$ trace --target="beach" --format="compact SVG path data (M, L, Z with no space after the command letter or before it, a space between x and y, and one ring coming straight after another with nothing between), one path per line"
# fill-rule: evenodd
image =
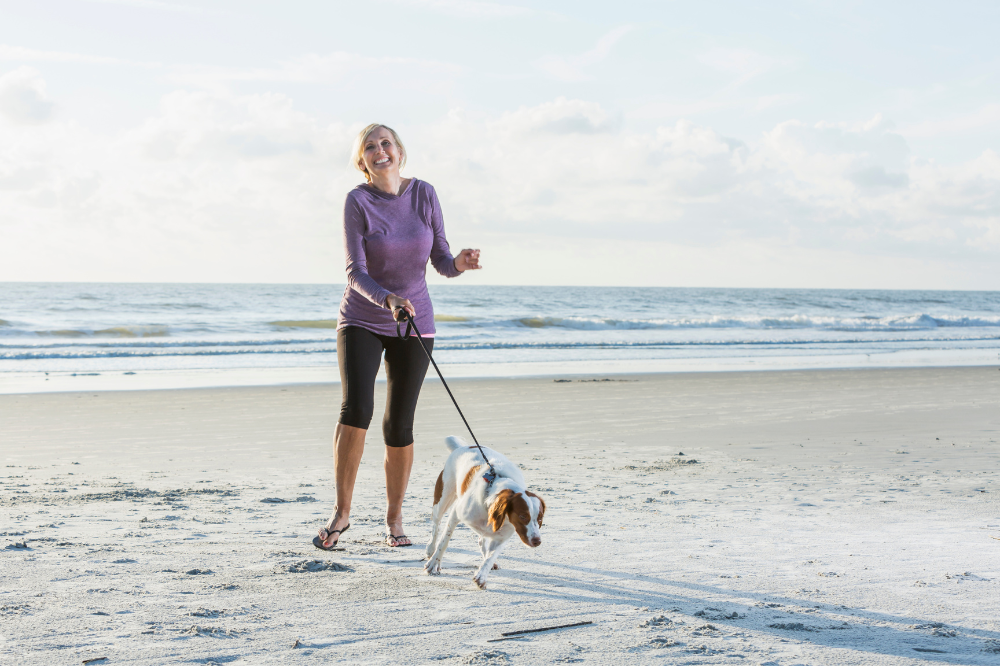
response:
M422 573L434 482L446 456L445 436L467 434L439 381L427 379L416 416L416 460L404 512L413 548L391 549L384 545L380 418L385 384L376 386L376 416L361 467L351 521L340 551L325 554L310 544L333 504L331 440L340 400L340 384L0 395L0 628L0 662L15 664L81 663L106 656L99 664L418 663L493 664L996 664L1000 663L1000 442L1000 371L986 367L693 373L458 379L450 384L480 440L522 465L529 486L548 502L539 549L511 542L483 592L470 580L480 558L472 531L459 527L437 578ZM505 637L502 633L582 622L589 625Z

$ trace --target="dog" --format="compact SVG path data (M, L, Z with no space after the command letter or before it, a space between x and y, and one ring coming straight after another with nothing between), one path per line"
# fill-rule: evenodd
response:
M489 468L476 446L470 446L459 437L448 437L445 442L452 452L437 480L434 495L432 536L426 551L425 572L430 575L440 575L441 562L453 533L459 522L463 522L479 534L479 546L484 560L473 579L480 589L486 589L488 572L498 568L496 561L508 540L516 534L527 547L536 548L542 543L540 531L546 507L544 500L527 489L521 470L500 453L485 447L482 450L498 475L490 485L483 477ZM447 527L441 532L441 522L451 509Z

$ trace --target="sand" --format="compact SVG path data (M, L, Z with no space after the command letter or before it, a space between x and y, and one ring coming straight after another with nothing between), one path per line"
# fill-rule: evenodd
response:
M422 574L433 483L447 452L442 439L463 429L439 382L428 381L418 414L416 462L405 511L414 549L383 546L381 445L374 428L360 473L352 524L337 553L316 551L309 542L330 511L333 496L330 442L340 396L338 385L2 395L0 407L0 662L14 664L91 663L638 664L1000 664L1000 371L974 368L606 376L607 381L536 379L458 380L452 385L480 438L523 466L529 484L549 502L541 548L510 545L484 592L470 580L479 559L472 531L459 527L439 578ZM593 624L490 642L505 632L586 621Z

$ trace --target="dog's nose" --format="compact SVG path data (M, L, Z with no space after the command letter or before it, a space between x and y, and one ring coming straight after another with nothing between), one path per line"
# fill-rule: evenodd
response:
M536 547L540 545L542 541L541 538L536 536L530 539L530 543L531 547Z

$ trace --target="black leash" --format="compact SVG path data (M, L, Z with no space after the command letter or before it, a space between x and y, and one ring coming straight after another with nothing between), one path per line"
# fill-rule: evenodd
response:
M438 366L426 346L411 314L404 307L396 307L393 314L397 324L397 337L403 340L409 339L411 331L415 332L420 345L436 371L451 399L467 428L489 469L487 473L482 476L487 483L487 487L491 486L497 475L496 471L488 459L446 382ZM404 335L400 327L403 321L400 316L406 319L406 330Z

